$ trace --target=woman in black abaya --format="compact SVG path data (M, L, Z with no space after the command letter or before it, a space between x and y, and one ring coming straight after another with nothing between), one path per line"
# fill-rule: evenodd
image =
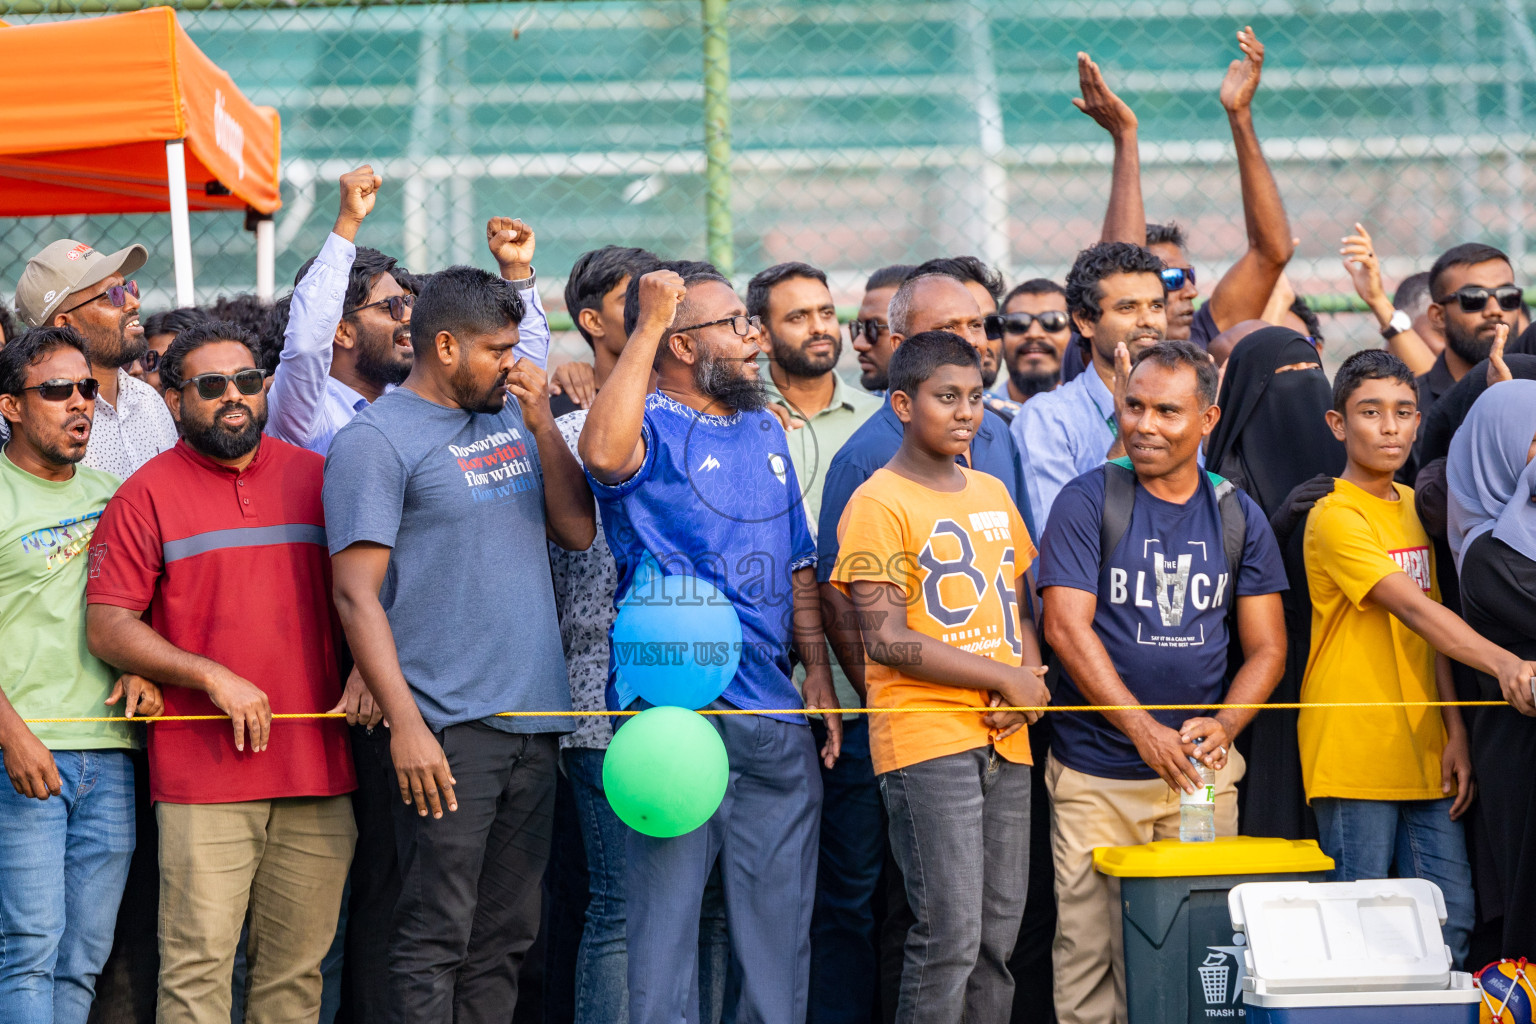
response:
M1239 341L1227 363L1218 402L1223 414L1209 440L1205 466L1242 487L1272 521L1285 561L1290 588L1283 596L1288 642L1287 669L1270 700L1278 702L1297 702L1309 652L1311 609L1302 552L1302 523L1313 502L1333 489L1332 478L1344 470L1344 452L1323 418L1331 403L1331 388L1315 348L1290 328L1268 327ZM1240 789L1239 827L1242 834L1291 838L1316 837L1316 824L1306 804L1299 759L1295 711L1261 710L1239 741L1248 760L1247 775Z

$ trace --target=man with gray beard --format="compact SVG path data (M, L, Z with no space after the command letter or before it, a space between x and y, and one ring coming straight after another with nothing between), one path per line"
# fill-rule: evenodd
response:
M157 454L173 446L177 439L176 426L157 390L130 375L127 368L146 354L145 335L139 319L139 287L129 276L145 265L148 251L138 243L108 255L68 238L53 242L29 260L16 289L16 305L27 326L66 326L74 328L86 341L93 376L100 382L94 405L94 421L83 465L126 478Z

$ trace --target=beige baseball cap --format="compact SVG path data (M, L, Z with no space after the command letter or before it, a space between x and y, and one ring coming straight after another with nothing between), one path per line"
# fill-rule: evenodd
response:
M141 268L147 260L147 250L142 244L135 244L111 254L103 254L89 246L71 239L63 239L52 243L30 259L18 283L15 296L17 310L28 326L35 327L46 324L66 298L80 288L119 273L126 276Z

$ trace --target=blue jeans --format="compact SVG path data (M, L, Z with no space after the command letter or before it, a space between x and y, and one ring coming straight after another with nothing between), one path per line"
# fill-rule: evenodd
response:
M833 769L822 768L823 798L815 903L811 927L812 952L808 1024L869 1024L878 984L875 918L873 900L882 872L886 846L886 821L870 755L867 716L845 716L841 754ZM812 725L818 748L826 735L819 724Z
M1319 845L1336 863L1329 877L1330 882L1386 878L1393 869L1398 877L1424 878L1436 884L1442 891L1447 913L1444 936L1458 971L1466 961L1475 916L1472 883L1462 824L1448 817L1453 798L1407 801L1377 801L1335 798L1316 798L1312 802L1320 830Z
M575 1024L607 1024L629 1020L627 973L628 960L625 887L627 829L617 817L606 799L602 780L603 750L570 747L562 752L562 764L572 785L587 860L590 892L576 967L576 999ZM717 871L704 891L698 940L700 1021L712 1024L720 1019L729 955L722 890Z
M1029 765L1009 763L988 746L922 761L878 776L889 818L892 852L904 878L907 900L917 920L907 934L896 1024L949 1024L956 1021L1007 1022L1012 1012L1014 981L1008 967L1027 900L1031 813L1031 773Z
M7 779L0 783L0 1019L9 1024L84 1024L88 1017L97 978L111 950L117 915L135 842L133 766L128 754L119 750L55 751L53 755L62 784L60 795L41 801L18 795Z
M805 725L755 716L715 716L707 719L721 733L729 759L728 784L720 807L705 825L682 837L658 839L627 829L625 874L627 899L630 1024L695 1023L699 1007L691 992L698 976L699 908L717 861L723 884L730 945L741 992L726 1009L726 1019L749 1024L802 1024L806 1016L810 953L810 919L813 905L822 786L811 730ZM711 707L730 707L721 700Z

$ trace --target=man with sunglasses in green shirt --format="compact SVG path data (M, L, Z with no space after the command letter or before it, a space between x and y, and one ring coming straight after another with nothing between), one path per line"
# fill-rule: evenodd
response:
M94 422L83 464L125 479L155 455L173 446L178 438L174 421L156 389L130 375L126 369L146 353L145 335L139 319L139 287L130 276L147 261L147 249L138 243L108 255L69 238L52 242L29 260L16 289L17 310L28 327L63 326L73 327L86 341L93 375L100 383L94 410Z

